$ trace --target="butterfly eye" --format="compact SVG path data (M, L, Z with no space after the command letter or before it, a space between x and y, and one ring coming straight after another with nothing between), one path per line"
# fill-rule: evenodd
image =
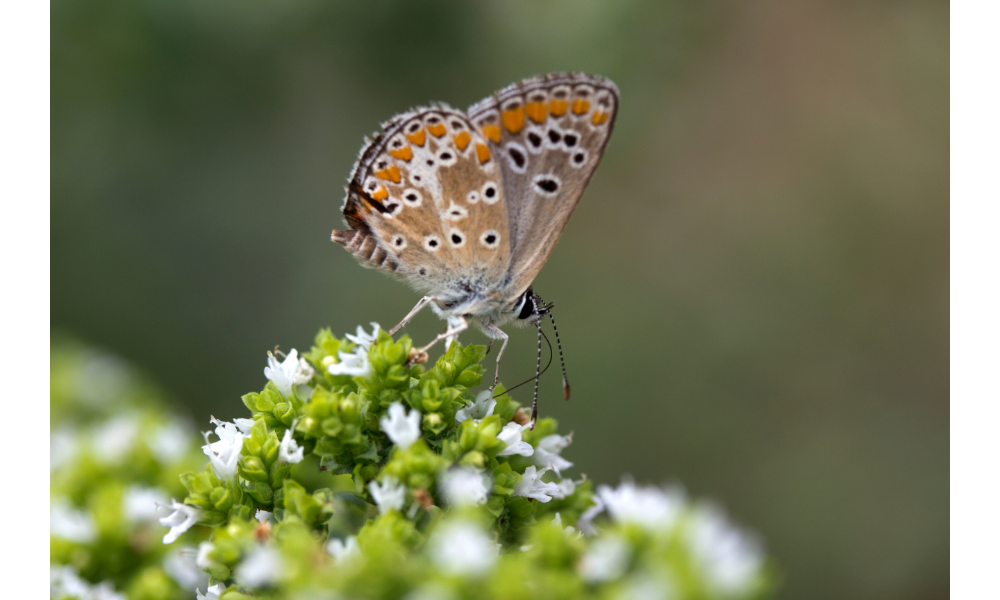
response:
M531 289L528 289L515 307L515 310L518 314L517 318L523 320L532 316L536 311L535 303L531 297L533 293Z

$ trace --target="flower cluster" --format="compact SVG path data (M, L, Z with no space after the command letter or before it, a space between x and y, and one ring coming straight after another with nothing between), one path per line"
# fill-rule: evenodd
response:
M168 412L163 394L118 358L59 339L51 349L50 548L50 597L95 600L179 600L193 597L192 590L208 584L209 577L196 564L196 546L209 532L197 527L176 544L164 545L161 541L175 542L180 532L204 516L197 508L177 501L187 495L177 476L203 463L193 428ZM165 539L163 524L170 526Z
M690 501L681 490L643 487L627 481L616 487L594 486L586 477L569 474L575 465L562 455L574 438L558 433L556 420L543 418L531 429L525 410L501 387L473 392L481 384L486 348L453 343L431 368L409 364L412 347L408 337L394 339L374 323L370 334L361 328L341 339L322 329L309 353L268 356L265 388L242 397L250 415L226 421L215 420L202 448L206 468L180 475L187 497L163 504L164 541L200 539L192 562L211 578L196 587L198 599L334 597L368 598L761 598L770 595L774 578L757 539L730 524L718 507ZM87 537L89 525L67 506L59 517L73 535Z

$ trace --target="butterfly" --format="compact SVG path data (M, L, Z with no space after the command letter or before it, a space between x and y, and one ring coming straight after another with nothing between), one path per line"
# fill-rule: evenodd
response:
M374 139L366 140L350 176L342 211L349 228L331 235L365 266L395 275L425 295L390 333L394 334L427 305L448 323L447 330L413 354L418 357L439 341L454 337L474 323L491 340L502 340L493 387L498 384L500 362L509 337L500 327L508 323L536 325L539 330L539 359L541 350L541 318L552 310L530 286L548 259L597 166L613 129L620 98L616 85L607 79L580 73L552 73L510 85L470 107L465 113L443 104L413 109L386 121ZM536 394L531 417L532 426L537 416L537 369ZM564 368L564 396L570 397Z

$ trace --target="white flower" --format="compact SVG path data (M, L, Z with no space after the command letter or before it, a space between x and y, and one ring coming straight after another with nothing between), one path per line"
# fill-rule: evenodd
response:
M139 421L135 416L126 415L113 418L108 421L93 433L92 442L96 456L104 462L117 463L127 459L139 433Z
M93 585L80 577L71 566L50 565L50 598L56 599L69 598L75 598L79 600L126 600L126 596L115 591L112 583L106 581Z
M381 417L379 421L380 429L403 451L409 448L421 435L420 423L421 419L421 413L415 409L407 413L403 405L399 402L394 402L389 407L387 416Z
M201 542L199 545L196 560L196 565L202 569L208 569L221 564L214 560L209 556L214 549L214 545L210 542Z
M146 522L151 522L159 519L159 508L168 502L167 496L162 490L155 488L149 488L138 486L132 486L126 490L123 500L123 510L126 520L131 523Z
M375 322L371 322L372 330L372 334L370 335L365 332L363 328L359 325L356 331L356 335L346 334L346 338L353 343L363 347L366 352L369 350L372 343L378 336L380 329L380 325Z
M454 522L445 524L436 530L429 541L431 558L439 569L446 573L456 575L476 575L486 573L498 557L499 545L492 541L480 527L466 522Z
M599 497L595 496L593 499L596 504L584 511L578 519L578 526L583 533L589 536L594 536L599 531L593 524L593 519L605 509L604 504Z
M326 547L327 551L334 559L335 564L341 564L353 557L360 555L360 550L355 536L349 536L344 540L334 538L329 541Z
M252 588L263 587L275 583L281 575L283 570L282 558L279 552L270 546L257 546L250 551L237 566L234 573L236 580L242 585Z
M674 525L683 506L683 493L676 489L666 490L654 487L638 487L633 482L625 481L616 489L603 485L598 487L597 492L612 519L620 523L634 523L651 530L664 530Z
M752 584L763 563L763 557L759 542L752 536L732 526L728 521L722 511L712 506L704 505L695 510L687 535L692 552L702 565L709 582L713 587L726 594L733 594L743 591Z
M545 467L549 467L558 474L561 475L561 471L574 465L560 456L560 451L572 442L572 433L566 436L562 436L555 434L547 436L540 441L535 449L533 459L538 466Z
M197 551L191 547L185 547L172 552L164 559L163 565L164 571L174 579L182 589L194 589L207 584L209 579L208 574L203 572L198 566L196 562Z
M451 506L467 506L483 504L487 501L490 488L489 478L484 474L465 468L458 468L446 472L441 478L441 486L444 496Z
M92 541L96 538L97 531L95 523L88 513L75 509L68 501L62 498L54 498L50 505L50 535L74 542L86 544Z
M389 476L380 484L374 480L369 483L369 489L371 494L379 509L380 514L385 514L394 509L401 510L404 504L406 493L406 486L399 483L395 477Z
M535 450L529 443L522 441L522 432L528 428L531 424L521 425L512 421L506 424L497 437L506 444L506 447L498 453L498 456L504 456L518 454L524 456L531 456Z
M171 421L158 428L147 441L147 445L159 462L169 464L181 459L190 447L193 440L187 428L175 421Z
M563 527L560 514L558 511L552 521L552 522L556 527L560 528L567 537L571 536L575 533L575 537L579 538L583 536L582 532L576 530L574 527L570 526Z
M293 427L286 429L279 447L278 463L288 463L293 464L301 462L304 458L304 448L298 445L292 435L292 430L295 425L293 422Z
M134 378L127 363L119 357L95 350L89 349L83 353L79 370L77 374L76 389L81 399L87 404L94 407L107 407L110 402L119 401L134 383Z
M273 515L273 513L271 512L260 509L258 509L255 514L255 519L262 523L269 522Z
M631 549L627 542L619 537L611 535L596 539L588 551L581 559L577 565L577 571L587 583L594 583L616 579L622 576L628 567L631 556Z
M525 469L522 481L518 482L514 488L513 495L526 497L535 499L545 503L549 502L553 496L559 493L559 488L557 484L543 482L542 477L549 469L544 469L541 471L537 471L535 466L530 466Z
M305 359L299 359L297 349L292 349L287 355L284 361L280 362L272 353L268 351L268 366L264 368L264 375L274 383L283 396L289 397L293 386L306 383L312 379L314 372L312 368Z
M202 446L203 452L209 457L216 475L223 480L232 480L236 475L238 465L243 444L243 435L233 423L221 422L213 417L211 421L217 425L215 432L221 440L213 443L208 442L209 433L205 433L206 446Z
M79 441L79 436L75 430L68 428L63 428L51 432L50 439L50 471L56 469L66 463L76 455L78 451Z
M371 366L368 357L368 352L362 345L355 346L354 353L347 353L342 351L338 351L339 362L331 364L327 367L328 372L333 375L367 376L371 370Z
M196 600L219 600L220 596L226 589L225 584L220 583L214 585L208 586L206 593L202 594L199 587L196 590Z
M461 422L471 418L477 421L481 420L493 414L497 402L493 397L493 390L488 389L479 393L473 402L456 412L456 421Z
M618 600L670 600L677 597L674 586L647 573L640 573L630 577L625 583L617 599Z
M580 480L574 481L568 478L561 478L557 485L559 489L558 493L554 495L554 498L561 500L573 494L575 491L576 486L582 483L586 480L585 474Z
M50 598L61 598L66 597L81 598L88 598L90 589L89 582L88 582L79 577L74 568L70 566L50 565Z
M255 419L249 418L233 418L233 423L238 430L245 436L249 436L255 423Z
M176 540L179 536L196 524L202 513L201 509L197 507L177 502L176 500L172 500L170 508L174 511L169 515L159 519L160 524L170 527L170 529L163 539L163 544L169 544Z

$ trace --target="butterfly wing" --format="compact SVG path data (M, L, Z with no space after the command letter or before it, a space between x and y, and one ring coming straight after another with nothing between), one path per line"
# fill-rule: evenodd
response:
M506 297L517 296L525 291L549 257L599 162L612 131L619 103L619 92L610 80L578 73L568 74L555 73L514 84L469 108L469 119L489 142L489 146L501 168L509 228L511 262Z
M480 289L498 286L508 269L510 251L507 210L499 160L485 138L461 112L442 106L412 110L383 123L383 132L365 146L352 172L342 210L350 230L333 232L333 240L344 246L364 264L399 276L418 289L439 297L471 287Z

